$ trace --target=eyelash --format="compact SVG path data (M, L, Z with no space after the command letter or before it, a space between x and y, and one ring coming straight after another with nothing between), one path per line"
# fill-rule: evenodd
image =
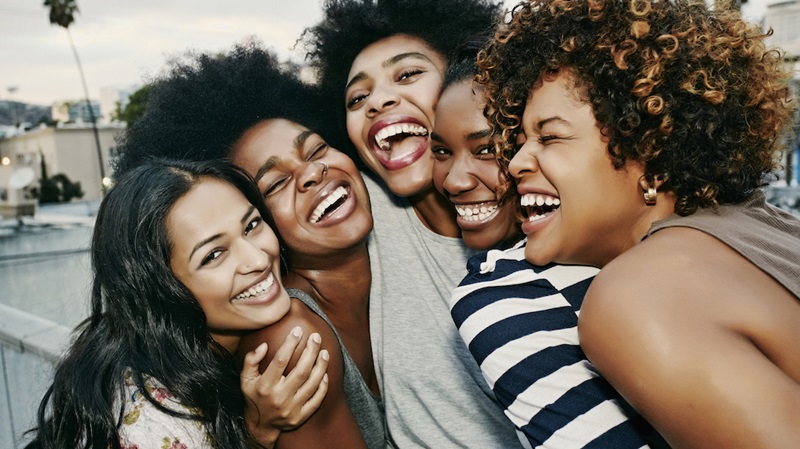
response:
M211 252L201 261L200 266L205 266L219 258L225 250L221 249L216 249ZM263 220L261 216L256 216L245 226L244 233L246 235L248 235L259 227Z
M540 144L543 144L549 141L551 141L556 139L559 137L552 135L544 135L538 137L538 140Z
M397 78L396 81L404 81L407 79L425 72L425 70L414 68L416 69L407 69L402 71ZM360 102L364 100L367 96L366 94L362 94L354 97L346 102L346 109L350 109Z

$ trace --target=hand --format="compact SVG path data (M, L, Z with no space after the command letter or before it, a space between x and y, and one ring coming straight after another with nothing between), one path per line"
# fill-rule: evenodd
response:
M302 338L302 328L295 327L278 350L263 373L259 375L259 365L267 353L267 344L263 343L245 356L241 376L241 389L247 399L245 415L250 431L259 443L271 447L281 431L294 429L307 420L319 407L328 389L327 367L330 356L326 350L320 350L321 339L318 333L312 334L294 368L287 375L283 375Z

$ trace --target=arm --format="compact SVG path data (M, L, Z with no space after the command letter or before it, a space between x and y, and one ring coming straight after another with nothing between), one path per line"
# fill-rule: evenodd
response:
M278 322L254 333L248 334L243 340L239 351L267 342L270 347L276 347L280 341L298 325L303 329L303 335L300 340L301 345L306 343L306 336L317 332L321 337L321 348L329 353L329 360L327 368L327 393L315 413L296 429L282 432L278 438L276 446L282 448L312 448L316 447L337 448L366 448L365 443L344 395L343 386L344 365L341 350L334 333L327 323L309 309L300 300L293 300L289 313ZM301 365L301 356L295 353L285 366L293 372ZM267 362L280 357L270 351L261 363L261 369L269 369ZM304 376L310 376L306 367Z
M625 253L603 269L587 292L579 322L579 336L584 351L597 368L610 382L665 438L675 448L778 448L795 446L800 438L800 383L789 375L792 366L778 366L757 343L763 334L775 334L785 315L798 317L796 300L786 304L788 309L775 313L769 309L781 306L766 299L770 282L767 276L716 241L662 231ZM797 347L794 343L785 350L794 353L794 370L798 368Z

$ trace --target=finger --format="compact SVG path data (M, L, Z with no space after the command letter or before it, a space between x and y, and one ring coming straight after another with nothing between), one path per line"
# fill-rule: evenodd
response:
M314 333L309 336L306 346L297 362L290 372L286 377L286 383L287 389L293 390L297 390L300 386L304 384L311 374L315 366L320 352L321 342L321 337L318 333Z
M330 359L330 355L328 351L323 349L320 352L316 360L316 362L308 378L297 390L295 397L298 403L304 403L310 401L313 396L318 393L324 379L327 383L327 370ZM324 390L327 391L327 386ZM322 395L324 398L324 393Z
M268 347L267 343L265 341L252 351L249 352L245 355L241 375L242 384L243 383L248 380L253 380L259 376L259 365L261 361L267 353Z
M289 333L262 375L262 379L273 384L284 375L285 370L301 339L303 332L301 327L296 326Z
M320 406L328 390L329 385L327 372L325 373L314 395L305 403L301 409L301 423L308 419Z

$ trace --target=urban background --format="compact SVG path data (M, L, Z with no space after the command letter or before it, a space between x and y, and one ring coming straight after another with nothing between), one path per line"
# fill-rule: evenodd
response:
M71 56L76 77L80 76L78 93L55 99L45 104L24 101L23 83L0 76L0 98L0 324L0 448L21 448L25 440L24 431L32 426L36 406L49 379L52 365L69 342L71 330L88 314L89 264L88 250L94 216L104 191L113 176L111 162L115 156L115 140L139 115L147 99L147 87L142 83L99 87L99 95L90 95L91 72L84 73L79 52L69 31L83 25L69 21L68 12L51 26L63 28L66 33L58 51ZM749 0L737 5L765 30L772 29L771 44L782 49L787 67L793 74L791 85L796 99L800 96L800 0L764 2ZM800 216L800 111L796 111L792 129L786 135L786 151L783 167L767 190L768 201ZM310 25L318 17L307 14L292 32L296 38L304 26ZM49 10L43 7L38 10L26 9L25 14L37 14L46 22ZM21 13L16 7L6 7L0 1L0 15ZM303 65L283 54L288 64ZM0 58L5 52L5 41L0 47ZM316 0L297 3L311 3L312 9ZM210 2L221 9L219 2Z

